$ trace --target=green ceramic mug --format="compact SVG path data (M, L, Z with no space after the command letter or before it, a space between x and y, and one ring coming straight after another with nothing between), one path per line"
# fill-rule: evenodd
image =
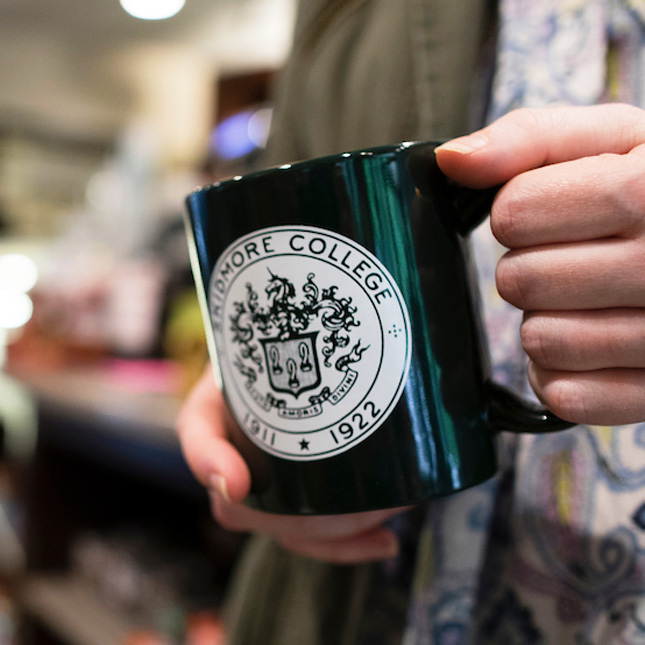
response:
M495 191L477 191L455 186L439 171L433 152L438 143L423 142L351 152L260 171L199 189L187 197L189 245L213 363L235 424L230 438L250 466L253 486L247 504L266 511L289 514L332 514L408 505L468 488L489 479L496 471L496 431L539 432L562 429L570 425L492 382L467 235L487 216Z

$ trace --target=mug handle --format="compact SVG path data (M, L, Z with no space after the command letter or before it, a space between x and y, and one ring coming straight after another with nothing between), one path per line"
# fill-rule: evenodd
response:
M573 427L578 424L564 421L546 409L516 394L506 387L489 380L486 385L487 389L486 395L488 404L488 424L493 431L504 430L516 433L526 432L531 433L541 433L558 431ZM441 184L441 192L452 206L450 218L451 224L461 236L466 237L488 217L495 197L502 185L484 189L471 189L458 184L444 175L433 160L435 167L430 174L430 184Z
M486 385L486 394L488 406L488 424L492 431L506 430L515 433L543 433L559 431L573 427L578 424L564 421L546 409L516 394L506 387L489 380Z

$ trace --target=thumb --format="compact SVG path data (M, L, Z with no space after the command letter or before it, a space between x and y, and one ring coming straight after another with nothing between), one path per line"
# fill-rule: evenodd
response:
M185 459L193 474L204 486L217 488L226 499L240 501L248 494L251 483L250 471L243 458L228 439L228 428L234 421L230 417L221 392L215 384L211 370L208 367L187 398L178 416L176 423L176 430Z
M466 136L451 140L436 149L437 164L445 174L461 184L475 188L483 188L504 183L520 173L545 165L606 153L625 154L645 140L645 112L633 106L614 104L585 107L564 107L516 110L502 117L485 128Z

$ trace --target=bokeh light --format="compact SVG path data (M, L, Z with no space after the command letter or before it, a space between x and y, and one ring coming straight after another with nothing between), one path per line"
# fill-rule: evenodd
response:
M120 0L121 5L125 11L134 17L146 20L160 20L172 17L178 13L185 5L185 0Z
M23 326L31 319L33 312L33 303L30 297L26 294L18 291L0 290L0 328L7 329L17 329Z
M18 329L27 323L33 315L33 303L27 292L35 286L38 279L38 269L36 263L29 257L20 253L8 253L0 256L0 329Z
M38 277L38 269L36 263L29 257L23 254L17 253L9 253L0 256L0 291L16 291L25 293L31 290L36 284Z

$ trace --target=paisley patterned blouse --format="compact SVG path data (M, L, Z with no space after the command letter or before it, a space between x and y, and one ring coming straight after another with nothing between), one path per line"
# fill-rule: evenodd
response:
M432 505L422 533L405 645L619 645L645 645L645 424L616 427L578 427L565 432L541 436L504 436L505 465L495 480ZM489 115L491 120L519 106L582 105L617 100L645 107L645 0L502 0L496 69ZM517 330L522 315L500 299L495 290L492 272L501 253L485 225L475 234L474 245L480 273L496 379L528 395L526 359L520 348Z

